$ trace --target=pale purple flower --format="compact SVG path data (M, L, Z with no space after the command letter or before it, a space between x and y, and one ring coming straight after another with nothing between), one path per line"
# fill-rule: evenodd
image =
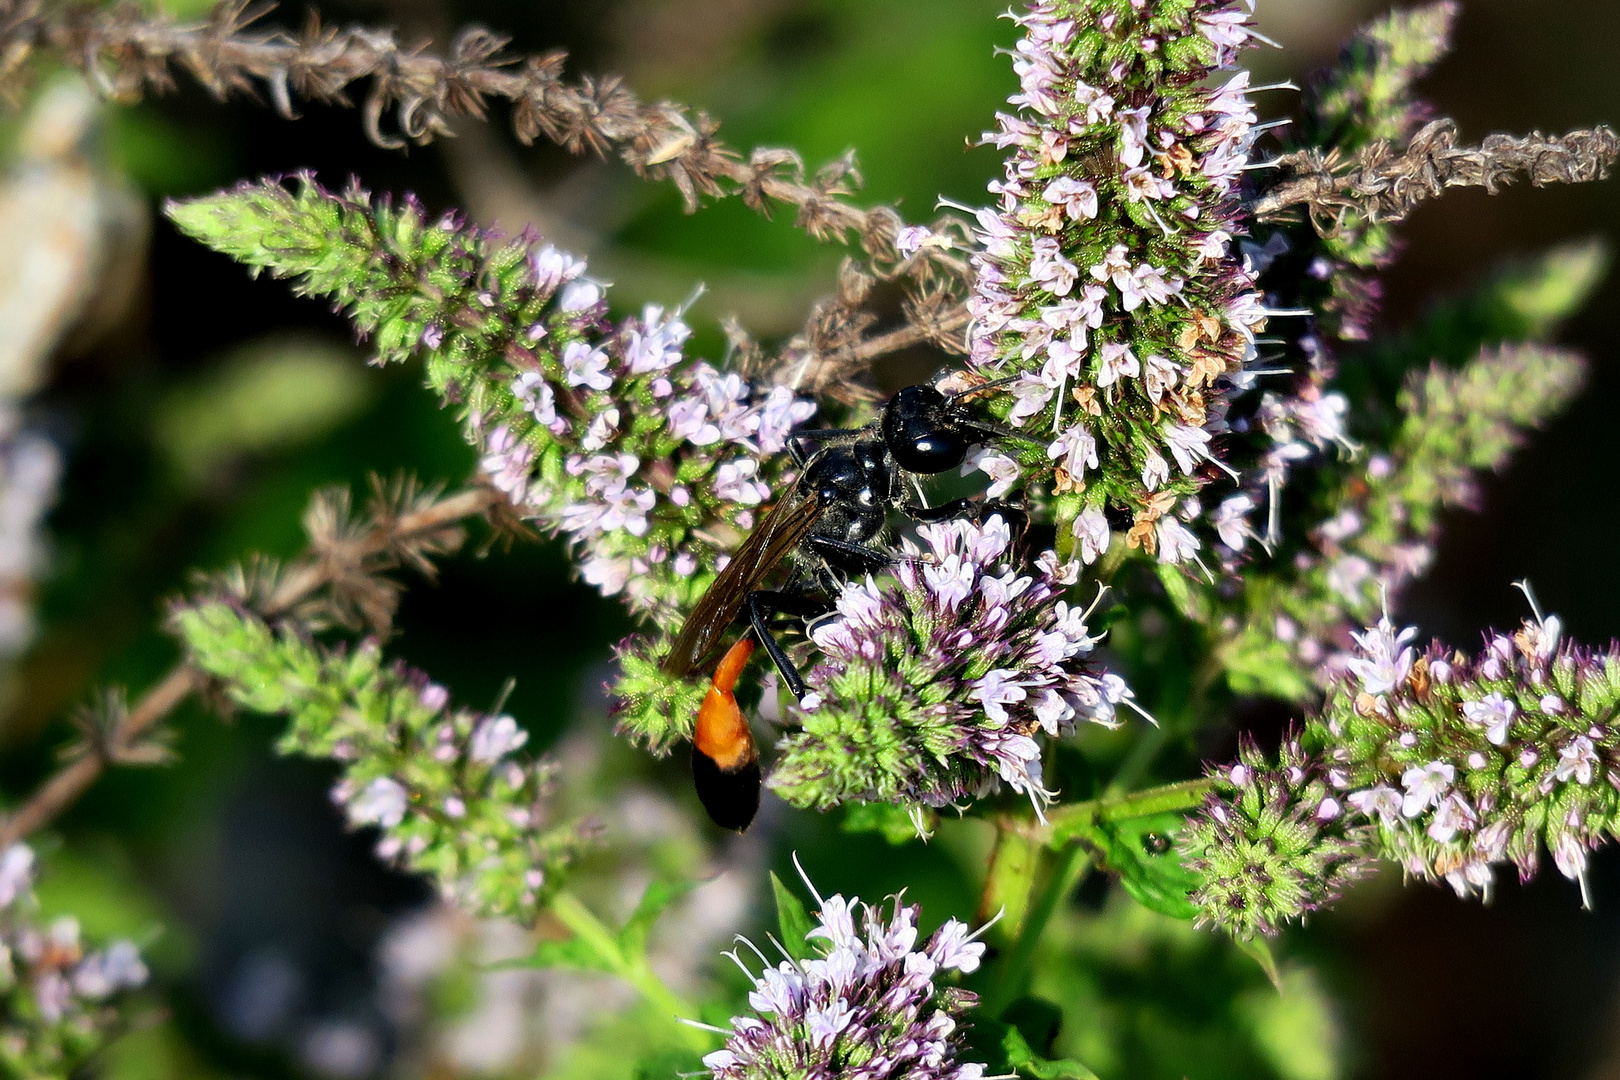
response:
M1426 830L1429 836L1440 843L1451 843L1460 833L1469 832L1474 828L1478 820L1473 810L1460 794L1454 792L1444 797Z
M667 370L682 360L682 349L692 331L677 315L665 316L664 308L657 305L647 305L639 323L630 322L625 336L624 357L631 374L635 375Z
M1095 218L1098 212L1098 196L1095 186L1091 182L1064 175L1053 180L1043 189L1042 196L1049 204L1061 207L1069 219L1076 221Z
M1347 661L1347 669L1361 681L1361 691L1371 695L1383 694L1405 682L1415 660L1415 653L1407 644L1416 636L1416 627L1408 627L1397 633L1386 615L1374 628L1352 635L1364 654Z
M1183 474L1191 474L1199 461L1213 457L1209 450L1210 434L1202 428L1181 424L1171 424L1164 431L1165 441Z
M584 273L587 264L570 254L548 244L529 255L530 268L535 277L536 288L541 292L550 293Z
M34 851L26 844L19 841L10 845L0 857L0 908L10 907L18 898L27 894L32 886L35 862Z
M132 941L121 940L113 943L106 949L87 956L74 968L71 979L74 991L89 1000L102 1000L124 989L132 989L144 985L149 974L136 945Z
M492 763L525 745L528 740L528 733L520 728L513 717L504 714L483 719L474 729L469 744L468 756L472 761L485 764Z
M1146 107L1118 110L1116 114L1122 125L1120 139L1120 161L1128 168L1134 168L1141 165L1146 151L1148 138L1147 125L1150 109Z
M1063 255L1057 241L1050 237L1037 237L1033 243L1033 253L1029 270L1030 277L1044 288L1058 296L1066 296L1073 288L1078 276L1078 270L1074 263Z
M1121 343L1108 343L1100 346L1098 350L1100 361L1096 385L1105 388L1124 378L1137 378L1141 370L1140 363L1129 345Z
M1149 491L1155 491L1170 478L1170 466L1163 456L1153 449L1148 449L1144 456L1144 461L1141 477L1144 487Z
M568 343L561 358L568 386L587 387L594 390L608 390L613 384L613 377L607 370L611 359L603 349L593 347L581 341Z
M1251 534L1248 523L1248 516L1258 505L1251 495L1241 493L1229 497L1220 504L1214 514L1212 520L1221 542L1234 551L1244 550L1247 539Z
M975 469L982 472L992 481L986 492L987 497L994 499L1000 497L1008 492L1021 476L1021 468L1015 459L983 447L963 464L964 474Z
M1027 689L1017 679L1019 672L1006 669L993 669L975 682L972 697L982 702L987 716L997 723L1007 723L1008 716L1004 706L1024 701L1027 696Z
M539 373L525 372L511 383L510 388L515 400L540 424L548 427L557 421L554 390Z
M604 294L602 287L599 283L589 279L578 279L565 286L557 302L558 309L563 312L583 312L594 308L602 302Z
M1517 710L1516 704L1496 691L1492 691L1479 701L1465 701L1462 705L1463 714L1471 724L1485 729L1488 741L1497 746L1505 745L1510 727Z
M1594 774L1594 770L1600 763L1593 741L1585 735L1578 735L1560 749L1558 763L1554 772L1554 778L1559 781L1566 781L1573 778L1581 785L1591 784Z
M397 826L403 820L408 804L408 792L398 781L388 777L378 777L370 782L362 791L348 801L346 808L349 820L356 825L374 824L386 828Z
M1159 563L1173 564L1197 560L1197 553L1201 546L1196 536L1181 523L1172 517L1163 517L1156 523L1156 531Z
M1088 467L1095 469L1098 465L1097 442L1084 425L1077 423L1067 428L1048 448L1048 457L1060 463L1076 481L1082 479Z
M1110 530L1106 517L1100 509L1088 508L1077 517L1074 528L1074 533L1079 546L1082 561L1088 565L1092 563L1107 550L1110 542Z
M1144 166L1130 169L1123 174L1121 178L1128 199L1132 201L1173 199L1177 191L1173 184L1156 173L1149 167Z
M1409 819L1415 817L1430 806L1438 802L1448 793L1456 774L1454 766L1447 762L1433 761L1424 765L1411 767L1402 773L1401 782L1405 790L1401 808L1402 815Z
M1112 96L1077 79L1073 95L1073 100L1085 110L1084 122L1087 126L1103 122L1114 113L1115 100Z

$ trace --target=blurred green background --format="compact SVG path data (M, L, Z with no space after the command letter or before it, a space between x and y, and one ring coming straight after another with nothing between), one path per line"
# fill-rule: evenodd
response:
M456 138L400 154L366 144L356 111L308 105L293 124L252 103L219 104L181 76L179 92L135 107L93 109L80 140L38 146L9 118L10 197L100 216L106 241L83 314L65 322L26 414L62 445L68 464L38 598L39 636L13 676L0 733L0 790L15 800L43 777L72 733L66 717L99 684L147 685L175 656L157 624L191 567L216 568L253 550L289 558L301 548L300 515L311 489L402 469L454 483L470 471L473 456L410 370L369 369L342 320L178 237L154 211L165 197L202 193L247 177L309 169L334 186L349 177L514 231L526 224L590 258L621 311L707 289L692 314L698 350L719 356L718 317L731 314L767 340L788 336L831 284L841 253L731 201L688 217L672 187L642 183L621 167L516 144L500 123L463 125ZM1506 882L1489 908L1386 873L1280 947L1288 974L1282 998L1226 945L1127 905L1094 880L1073 901L1086 914L1056 927L1039 986L1070 1013L1063 1044L1107 1077L1620 1077L1620 853L1596 858L1596 912L1580 912L1574 887L1550 874L1528 888ZM154 1021L114 1062L118 1076L363 1076L405 1060L410 1030L380 991L378 944L430 891L377 865L328 804L329 767L273 756L274 724L252 716L227 723L191 704L174 721L177 765L108 775L47 838L46 906L81 912L89 930L149 935L161 989L151 996ZM974 205L999 166L994 150L968 147L1012 87L1004 0L367 0L323 5L325 21L397 25L404 40L435 39L472 20L512 36L514 50L569 49L577 72L622 72L641 96L685 101L719 116L733 146L791 145L813 166L855 148L871 201L898 201L911 220L927 219L938 197ZM1620 634L1620 429L1607 414L1620 389L1614 328L1620 284L1611 279L1566 337L1593 358L1592 383L1574 409L1487 486L1483 512L1450 522L1435 571L1404 600L1401 616L1459 645L1521 614L1511 582L1526 576L1575 637L1595 643ZM494 701L508 675L518 680L508 704L543 748L605 731L601 686L612 642L629 628L619 609L569 579L557 544L458 555L434 586L412 582L391 648L476 705ZM1620 3L1576 0L1472 0L1464 6L1456 52L1425 87L1468 136L1620 121ZM1419 211L1388 283L1384 328L1397 328L1506 259L1593 236L1620 243L1620 189L1614 185L1454 194ZM983 837L964 827L925 849L847 833L778 805L765 815L776 867L796 848L822 888L874 895L908 886L934 918L970 912ZM1287 50L1254 54L1258 82L1297 74L1326 61L1349 30L1381 6L1354 0L1260 0L1259 26ZM621 750L596 766L694 812L680 762L652 763ZM759 837L718 850L743 866L764 858Z

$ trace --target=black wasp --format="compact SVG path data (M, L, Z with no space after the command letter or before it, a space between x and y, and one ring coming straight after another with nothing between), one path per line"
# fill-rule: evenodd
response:
M962 465L971 446L1021 434L973 416L962 399L998 384L990 382L949 396L926 384L900 390L885 405L878 420L864 428L799 431L789 438L788 449L800 471L797 479L744 541L687 619L660 668L671 677L686 677L705 666L727 628L742 616L766 650L790 692L802 699L807 691L799 670L771 633L771 620L781 615L809 619L828 612L846 576L874 573L892 563L892 555L872 545L883 531L891 508L923 523L963 516L974 504L964 498L928 508L910 499L906 488L910 474L935 475ZM693 743L694 778L700 798L718 825L740 830L750 824L758 805L760 774L753 739L730 693L751 648L746 636L724 659L698 717ZM769 574L786 559L791 562L795 576L780 590L760 588Z

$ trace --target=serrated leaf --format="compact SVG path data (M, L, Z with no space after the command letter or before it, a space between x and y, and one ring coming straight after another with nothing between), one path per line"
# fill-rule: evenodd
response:
M772 871L770 878L776 905L781 945L788 955L798 962L811 958L814 954L808 942L808 935L813 928L813 923L804 905Z
M1085 838L1100 851L1107 868L1119 874L1122 887L1136 900L1148 909L1179 919L1192 920L1198 912L1187 896L1200 882L1199 876L1182 865L1172 840L1185 819L1180 814L1168 813L1116 822L1101 821L1091 824Z

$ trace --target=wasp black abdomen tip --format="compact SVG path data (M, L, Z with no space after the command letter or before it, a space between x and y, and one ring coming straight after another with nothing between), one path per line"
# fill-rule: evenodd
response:
M724 770L712 759L694 746L692 754L694 785L700 800L716 825L740 832L746 830L756 815L760 798L761 774L757 758L751 758L731 771Z

